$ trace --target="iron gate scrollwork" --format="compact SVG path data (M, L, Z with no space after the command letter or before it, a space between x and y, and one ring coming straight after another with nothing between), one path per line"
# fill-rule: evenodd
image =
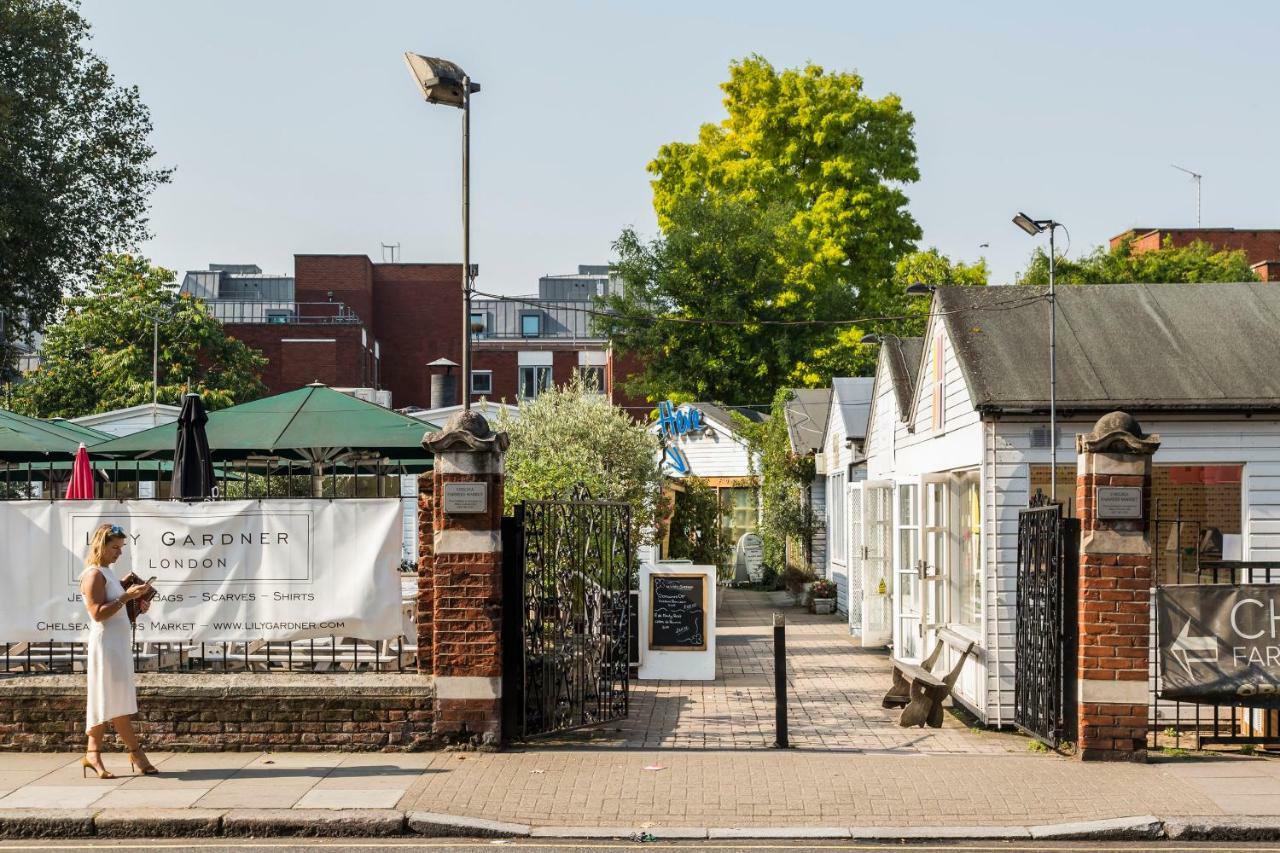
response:
M635 578L635 557L632 546L630 505L596 500L580 485L567 500L525 501L517 506L514 518L504 519L504 633L513 639L504 642L504 728L508 740L562 732L625 717L628 711L630 594Z
M1075 736L1077 571L1079 520L1065 517L1061 505L1046 505L1041 495L1030 508L1019 511L1018 529L1015 664L1015 726L1054 748Z

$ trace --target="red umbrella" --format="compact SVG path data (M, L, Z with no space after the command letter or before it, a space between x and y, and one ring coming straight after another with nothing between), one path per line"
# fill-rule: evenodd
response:
M91 500L95 498L95 487L93 471L85 445L81 442L76 453L72 473L65 497L68 499Z

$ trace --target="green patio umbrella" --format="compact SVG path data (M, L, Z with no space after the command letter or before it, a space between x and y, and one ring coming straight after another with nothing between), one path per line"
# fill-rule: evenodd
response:
M9 411L0 409L0 462L46 462L72 458L81 442L90 445L102 442L104 435L80 426L28 417ZM95 434L90 438L86 432Z
M439 431L435 426L333 390L318 383L302 388L210 413L206 431L212 458L216 461L238 461L270 463L274 460L300 462L315 466L373 465L378 460L391 460L402 465L429 461L432 455L420 444L425 433ZM91 455L133 459L172 458L176 439L177 423L170 423L90 447Z

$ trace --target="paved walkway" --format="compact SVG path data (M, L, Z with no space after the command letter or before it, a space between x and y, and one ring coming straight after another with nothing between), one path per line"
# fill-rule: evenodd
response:
M862 648L848 632L846 616L815 616L800 608L774 606L768 593L731 589L721 591L717 630L717 679L712 682L679 681L631 682L631 711L626 720L586 731L538 741L540 746L587 744L635 749L770 749L775 739L772 616L779 609L787 616L787 638L789 739L792 747L891 753L979 755L1027 752L1025 737L970 728L963 717L947 714L942 729L902 729L896 723L900 710L882 708L880 702L891 682L887 652Z
M355 809L400 808L547 826L618 827L679 826L1016 826L1141 815L1280 815L1280 760L1265 758L1195 759L1145 765L1086 764L1052 755L894 755L807 751L643 751L557 748L498 754L470 753L378 754L275 753L153 754L163 774L155 777L125 775L115 780L82 779L76 755L0 753L0 809L271 809ZM127 775L125 755L107 755L108 768Z

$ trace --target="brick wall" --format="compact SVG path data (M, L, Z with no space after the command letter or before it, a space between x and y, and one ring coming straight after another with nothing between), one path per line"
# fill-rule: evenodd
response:
M332 301L343 303L353 309L366 326L376 330L376 316L373 292L373 263L366 255L294 255L295 279L295 301L300 302L327 302L332 291Z
M370 384L369 354L362 345L360 326L346 325L308 325L228 324L226 328L231 336L262 352L268 361L261 378L271 394L293 390L316 381L335 387L359 387ZM297 342L300 338L317 342Z
M1280 259L1280 229L1244 229L1222 228L1172 229L1158 228L1154 229L1132 229L1110 239L1110 246L1113 251L1128 237L1134 237L1133 252L1138 253L1159 249L1168 241L1175 247L1185 247L1196 241L1204 242L1220 250L1243 250L1251 264L1272 260Z
M443 356L461 365L462 357L462 321L461 264L375 264L373 268L373 299L376 318L372 326L382 354L380 380L383 387L391 391L395 407L414 405L428 408L430 401L430 375L425 365Z
M138 675L139 714L134 720L145 748L153 750L192 751L290 750L295 751L415 751L438 746L432 735L434 696L430 680L415 674L348 674L297 676L276 674ZM85 684L83 676L35 676L0 681L0 752L73 751L84 749ZM123 749L108 726L107 749Z

